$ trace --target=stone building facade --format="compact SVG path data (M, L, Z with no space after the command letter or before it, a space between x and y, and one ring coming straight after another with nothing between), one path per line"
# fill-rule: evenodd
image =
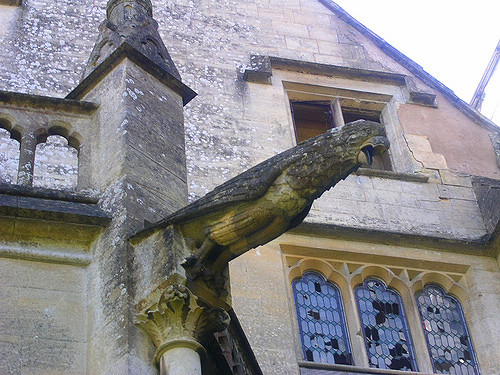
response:
M455 96L453 92L329 0L251 0L245 1L153 0L153 20L148 18L149 0L85 0L0 0L0 181L0 374L157 374L154 343L136 324L137 307L170 273L182 272L182 252L147 251L128 241L130 236L201 196L223 182L258 163L297 144L299 133L336 125L343 119L377 119L384 125L391 144L390 152L372 168L361 168L315 202L308 216L299 227L231 262L229 267L232 323L227 330L210 337L211 348L202 363L204 373L307 374L498 373L500 369L500 272L499 268L500 170L500 129ZM298 284L312 275L337 290L344 318L334 320L343 328L349 361L320 356L334 346L311 336L302 325ZM407 352L411 352L412 366L390 364L393 358L408 358L366 329L358 293L364 287L374 292L375 284L391 296L405 316ZM446 304L459 302L468 329L452 350L443 341L456 342L445 317L436 328L420 314L427 309L436 319L439 304L420 305L419 297L431 290ZM396 314L393 307L376 319L390 321ZM308 305L306 316L320 315L318 306ZM125 28L109 29L106 20ZM389 359L383 365L373 358Z

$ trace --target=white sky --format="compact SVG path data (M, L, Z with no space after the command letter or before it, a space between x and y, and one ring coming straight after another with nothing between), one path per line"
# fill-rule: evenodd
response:
M420 65L429 73L455 92L464 101L469 102L482 76L500 38L500 0L376 0L333 0L340 6L363 24ZM486 91L489 96L496 94L500 98L500 93ZM495 75L500 76L500 66Z

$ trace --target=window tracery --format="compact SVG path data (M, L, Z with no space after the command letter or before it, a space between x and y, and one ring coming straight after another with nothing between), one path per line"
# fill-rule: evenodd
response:
M388 289L382 281L373 278L365 280L362 286L355 287L355 295L369 359L370 366L385 369L416 371L416 366L411 339L401 298L395 291Z
M416 294L415 297L422 323L422 327L425 335L433 368L436 373L474 375L479 373L470 337L465 320L460 302L456 299L447 293L440 287L436 285L431 284L425 286L422 291Z
M397 298L399 307L394 306L395 301L377 304L378 309L371 306L375 313L373 319L377 323L377 314L382 310L385 316L397 312L405 314L408 349L411 353L412 371L458 374L480 374L477 360L472 350L471 339L467 335L470 345L473 370L469 368L464 369L461 361L458 369L451 367L447 370L436 369L432 355L428 349L426 326L420 322L418 298L423 291L433 287L439 289L442 296L454 299L460 309L459 313L467 330L464 315L459 302L467 299L468 293L461 276L467 272L470 266L460 264L442 265L442 272L405 268L397 268L398 273L394 273L392 268L381 265L345 262L338 258L331 259L304 257L291 253L285 255L285 260L289 267L289 275L294 297L296 293L294 283L302 279L306 274L315 273L324 281L334 282L343 301L342 306L346 320L345 329L352 340L351 345L352 368L355 373L357 368L363 373L367 367L375 367L371 361L371 355L364 339L365 329L360 312L356 290L371 281L377 281L384 287L380 290L393 293ZM340 368L337 363L328 363L324 365L317 365L304 356L305 362L299 362L299 366L304 369L328 368L335 371ZM404 356L403 350L393 349L394 354ZM469 355L463 351L462 361L466 361ZM446 327L436 322L437 331ZM299 328L297 339L302 340L302 333ZM371 339L377 339L377 334L371 331ZM435 303L445 305L444 298L440 303L436 297ZM294 249L282 245L286 252ZM300 326L300 317L296 317ZM397 369L392 366L385 369ZM402 368L398 371L411 370ZM304 346L300 347L304 354ZM393 325L397 328L401 324ZM378 319L383 320L380 314ZM454 340L456 346L458 341Z
M344 364L349 365L353 364L340 291L336 285L327 281L321 276L314 272L306 272L300 279L296 279L292 285L302 346L303 358L308 361L332 364Z

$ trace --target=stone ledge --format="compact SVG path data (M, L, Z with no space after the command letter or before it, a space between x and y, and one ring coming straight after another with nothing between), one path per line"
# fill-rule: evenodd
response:
M0 0L0 5L15 6L21 6L22 4L22 0Z
M0 215L9 217L13 217L34 219L55 221L60 222L98 226L105 226L111 221L111 217L104 212L95 204L76 201L64 200L56 200L56 198L43 198L39 196L27 196L7 194L0 192Z
M496 243L499 237L500 231L496 231L491 234L487 234L480 238L471 240L456 238L452 238L424 235L418 235L407 233L382 230L350 227L334 224L304 222L289 232L291 233L310 235L318 235L356 241L381 243L402 246L413 246L417 244L422 248L437 249L451 252L492 257L496 255L498 249Z
M329 364L317 363L313 362L299 361L298 363L301 375L333 375L337 374L354 375L360 374L369 375L376 375L380 374L389 375L431 375L433 374L419 372L372 368L366 368L355 366L345 365Z
M366 168L360 168L354 173L357 175L373 177L377 177L396 180L414 182L426 183L429 181L429 177L425 175L416 173L414 174L395 172L391 171L381 170Z
M71 252L55 251L25 247L7 246L3 244L0 247L0 257L18 259L22 259L43 262L66 264L80 266L88 266L92 261L92 255L87 253L76 253Z
M272 56L268 56L250 55L251 64L251 68L244 71L243 78L252 78L257 75L259 77L270 77L272 74L272 67L280 68L290 70L315 74L326 74L340 76L356 80L364 80L391 83L400 86L407 86L406 76L401 74L364 69L354 68L336 65L324 64L306 61L290 59ZM266 83L265 79L260 83Z
M23 93L6 91L0 90L0 105L4 105L20 107L25 107L31 109L39 109L61 111L69 111L86 114L90 114L98 108L97 104L91 102L69 99L60 98L36 95Z
M72 202L95 204L98 203L99 198L97 194L91 192L81 191L77 192L66 190L62 190L47 188L26 186L10 184L0 183L0 195L12 195L46 199L51 200L67 201Z

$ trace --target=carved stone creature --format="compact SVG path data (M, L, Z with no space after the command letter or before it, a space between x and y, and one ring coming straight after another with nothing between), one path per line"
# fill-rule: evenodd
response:
M384 153L390 147L382 124L364 120L359 120L310 139L259 164L217 187L205 196L162 220L154 227L176 226L193 248L193 255L185 260L184 266L193 279L206 270L211 274L222 272L229 261L251 249L275 239L283 233L301 223L308 213L314 200L358 168L364 163L371 164L374 155Z

